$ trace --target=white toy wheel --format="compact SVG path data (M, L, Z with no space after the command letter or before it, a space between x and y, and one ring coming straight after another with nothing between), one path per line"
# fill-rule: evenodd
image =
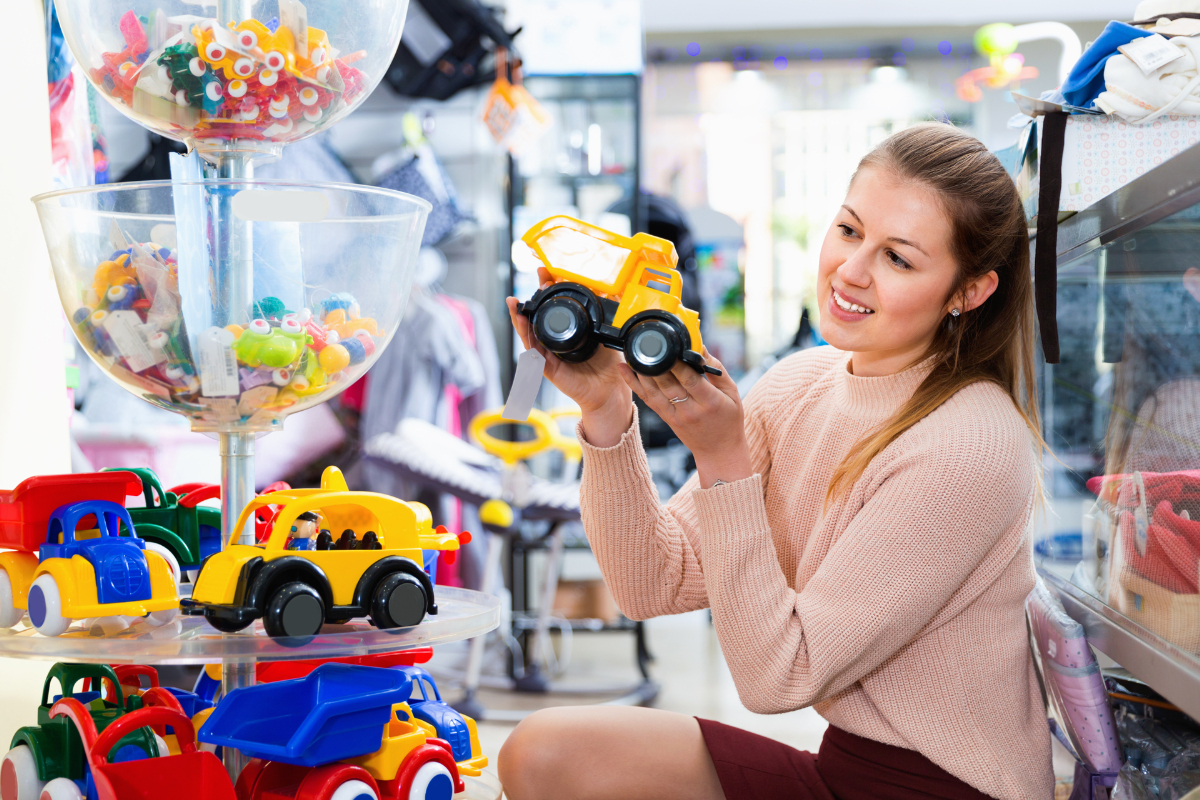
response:
M330 796L328 800L379 800L377 795L370 785L360 780L354 779L343 782L338 786Z
M160 627L167 624L176 618L179 610L172 608L149 613L144 619L147 624L153 627Z
M6 570L0 569L0 628L9 628L14 626L21 620L25 613L23 609L16 608L14 604L14 594L11 580Z
M435 761L429 761L419 768L413 778L410 790L405 800L451 800L454 792L454 782L450 772L442 763Z
M38 800L45 783L37 778L36 762L28 745L19 745L8 752L0 766L0 800Z
M83 795L74 781L64 777L52 779L43 787L38 800L82 800Z
M167 563L170 568L173 579L177 591L181 581L181 569L178 561L168 548L160 544L152 542L145 542L145 551L155 553L162 557Z
M198 578L200 570L198 568L185 570L185 573L190 583L195 584Z
M154 734L158 751L159 757L166 757L170 755L169 747L165 739L157 734Z
M71 621L62 615L62 599L56 582L50 574L44 574L35 579L30 589L28 599L30 620L38 632L46 636L57 636L66 631Z

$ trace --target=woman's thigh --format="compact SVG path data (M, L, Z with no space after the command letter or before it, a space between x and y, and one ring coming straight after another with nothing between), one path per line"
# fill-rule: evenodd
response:
M498 767L507 798L515 800L724 800L724 795L697 721L693 717L656 709L610 706L578 706L546 709L529 716L515 728L499 754Z

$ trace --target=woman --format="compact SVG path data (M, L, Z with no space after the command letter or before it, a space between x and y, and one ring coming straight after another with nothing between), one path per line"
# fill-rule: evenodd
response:
M863 159L822 246L819 262L821 333L832 346L803 351L771 368L742 404L729 376L707 378L682 365L656 379L636 375L610 350L576 366L547 356L547 377L582 407L584 528L622 611L635 620L707 607L743 704L757 713L779 713L812 705L831 723L818 756L718 723L652 709L603 707L549 709L531 716L515 729L500 754L501 777L511 800L678 798L682 800L760 798L1050 798L1052 791L1049 732L1026 635L1023 602L1035 583L1029 529L1038 486L1031 291L1025 219L1015 188L998 161L976 140L945 125L925 125L897 133ZM697 474L667 505L661 507L640 445L631 392L667 421L696 458ZM513 321L526 346L538 346L509 299Z

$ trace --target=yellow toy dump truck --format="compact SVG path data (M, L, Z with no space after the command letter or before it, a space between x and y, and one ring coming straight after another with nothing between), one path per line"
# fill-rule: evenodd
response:
M535 337L548 350L567 362L580 363L590 359L600 345L623 351L631 369L647 376L664 374L679 360L699 371L720 375L720 371L704 364L698 313L681 305L682 278L675 268L678 259L672 242L640 232L629 238L567 216L555 216L537 223L521 238L554 278L555 283L539 290L518 309L531 320Z

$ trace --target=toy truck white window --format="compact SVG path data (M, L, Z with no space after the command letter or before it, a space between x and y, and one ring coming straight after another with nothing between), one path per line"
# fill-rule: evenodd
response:
M559 269L568 270L582 277L606 284L615 284L622 267L630 255L630 250L600 240L566 227L554 229L539 237L537 242L545 254L550 264Z

